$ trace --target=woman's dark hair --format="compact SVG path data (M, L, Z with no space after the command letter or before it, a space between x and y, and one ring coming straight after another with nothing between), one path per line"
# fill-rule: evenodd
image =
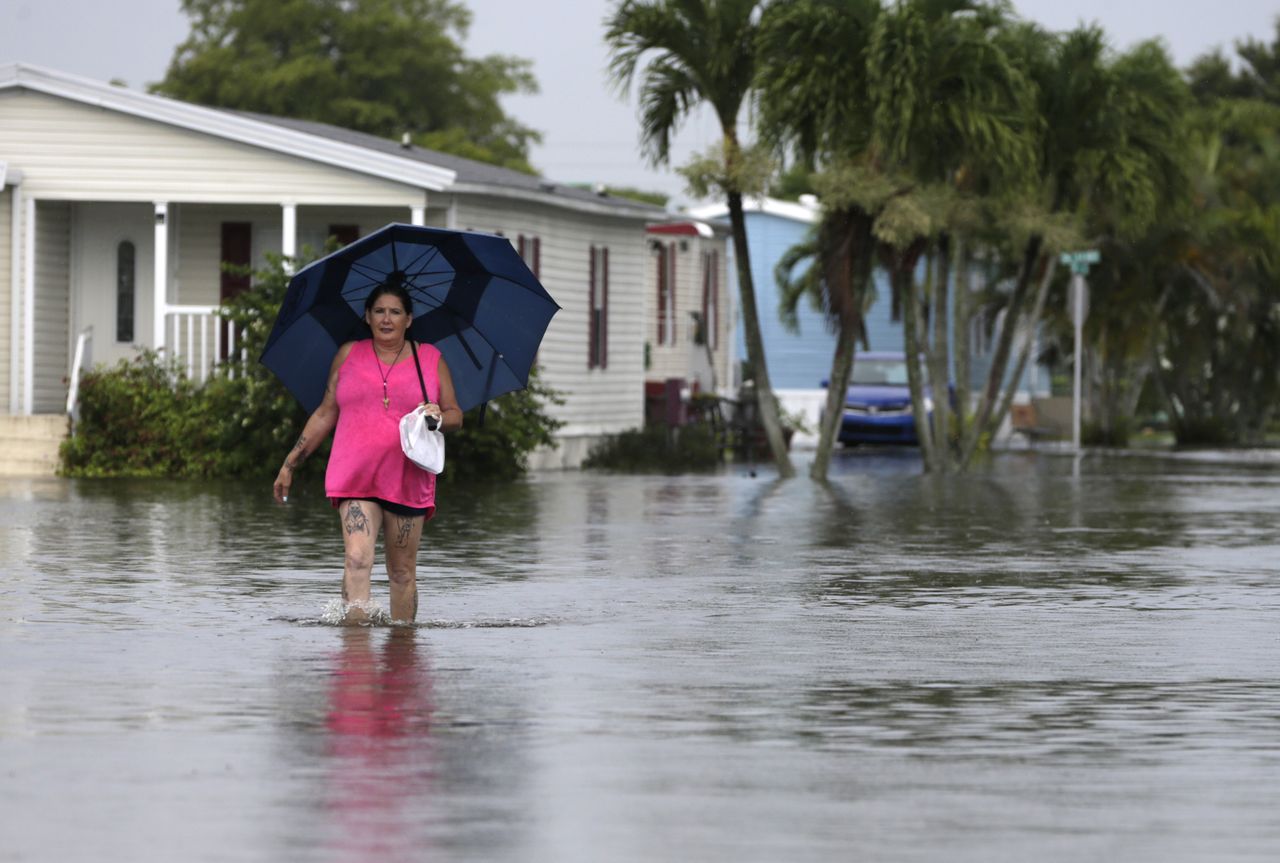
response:
M371 311L377 299L388 294L396 296L401 302L403 309L411 316L413 312L413 301L408 291L400 282L384 283L373 289L367 297L365 303L365 310L366 314Z

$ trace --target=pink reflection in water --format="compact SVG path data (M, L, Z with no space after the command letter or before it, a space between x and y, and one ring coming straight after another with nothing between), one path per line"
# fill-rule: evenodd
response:
M343 644L335 662L327 716L329 770L325 803L337 836L336 849L341 860L422 860L423 805L430 797L432 773L430 729L432 712L431 681L426 659L420 656L414 629L377 630L355 626L342 632Z

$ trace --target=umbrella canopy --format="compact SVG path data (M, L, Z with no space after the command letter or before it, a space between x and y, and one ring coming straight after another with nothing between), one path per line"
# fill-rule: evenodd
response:
M322 402L332 360L341 344L372 335L364 319L364 301L373 289L385 283L402 283L414 301L409 338L435 345L447 361L460 407L465 410L527 385L529 372L549 322L559 307L505 238L489 234L455 231L392 223L305 267L292 278L260 360L275 373L309 413Z

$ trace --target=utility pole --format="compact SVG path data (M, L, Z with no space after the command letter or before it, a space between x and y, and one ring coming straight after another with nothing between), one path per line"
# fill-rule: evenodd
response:
M1100 262L1100 254L1096 249L1076 252L1064 252L1060 258L1061 263L1070 267L1072 274L1069 302L1074 328L1072 437L1073 452L1079 453L1081 449L1082 389L1082 334L1084 321L1088 311L1088 303L1086 278L1090 265Z

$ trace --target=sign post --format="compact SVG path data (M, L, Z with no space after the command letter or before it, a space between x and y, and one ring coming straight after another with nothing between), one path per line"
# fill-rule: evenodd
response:
M1082 337L1083 324L1087 313L1087 285L1085 278L1091 265L1100 262L1100 254L1096 249L1076 252L1063 252L1060 257L1060 262L1072 270L1072 278L1069 302L1074 328L1073 396L1072 425L1072 445L1075 452L1080 453L1081 440Z

